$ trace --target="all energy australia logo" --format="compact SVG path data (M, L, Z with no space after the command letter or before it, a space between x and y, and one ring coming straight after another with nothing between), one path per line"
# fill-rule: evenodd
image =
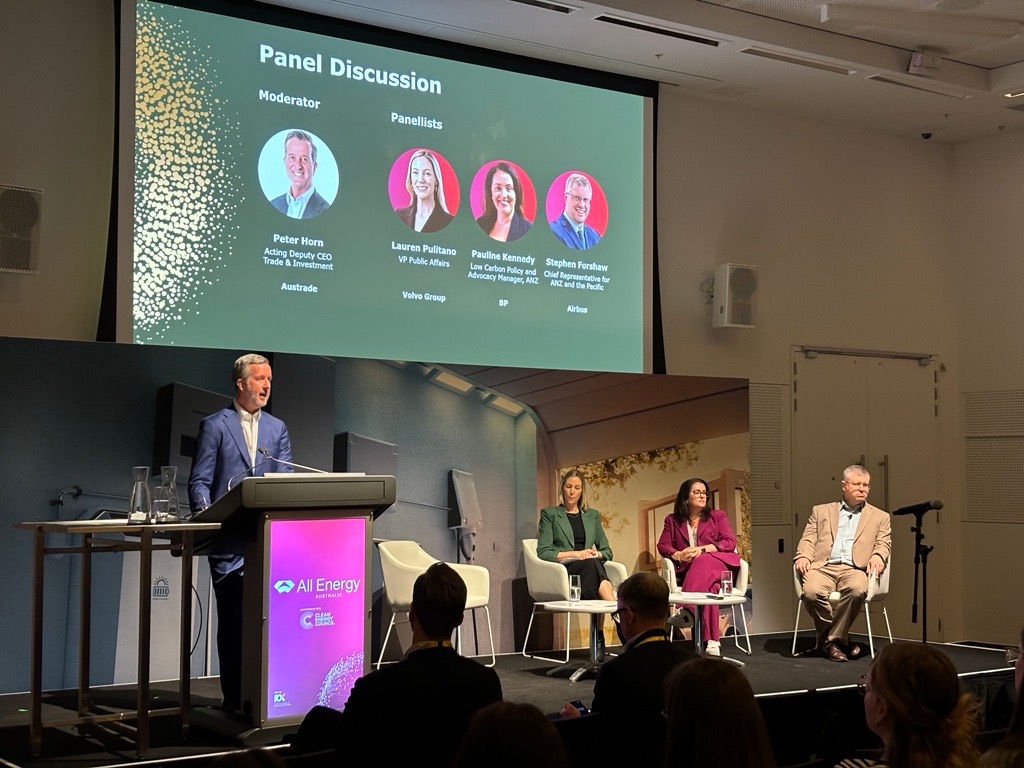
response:
M274 589L279 593L289 593L295 587L294 582L288 579L281 579L274 583Z
M165 577L159 576L154 579L152 590L152 599L157 600L168 600L170 595L170 585L168 580Z

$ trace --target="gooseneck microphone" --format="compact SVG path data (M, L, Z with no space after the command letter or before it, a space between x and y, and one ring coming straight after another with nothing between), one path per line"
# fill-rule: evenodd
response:
M226 487L228 491L232 490L236 482L248 476L252 476L256 469L268 462L271 458L267 457L256 463L253 466L233 475L228 481Z
M323 474L331 474L326 470L308 466L275 457L271 455L266 447L258 447L257 451L267 458L264 460L271 460L281 464L295 468Z
M896 516L912 514L922 514L932 509L939 510L943 508L943 502L938 498L929 500L901 507L892 512L892 515Z

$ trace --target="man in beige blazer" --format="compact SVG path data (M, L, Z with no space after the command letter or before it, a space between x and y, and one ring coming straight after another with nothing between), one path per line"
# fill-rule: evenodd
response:
M814 506L796 550L794 569L801 578L803 589L803 601L816 626L820 646L829 660L840 662L861 657L863 649L849 640L849 628L861 610L867 595L869 575L877 576L887 567L891 548L890 515L866 502L870 487L870 474L862 465L852 465L843 470L841 501ZM840 591L841 599L833 610L828 598L832 591Z

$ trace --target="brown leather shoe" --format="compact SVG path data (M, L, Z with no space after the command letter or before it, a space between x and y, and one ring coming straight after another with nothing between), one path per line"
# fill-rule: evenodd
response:
M864 651L862 646L855 642L848 642L843 645L843 650L849 660L854 660L859 658L863 655Z
M849 660L847 656L835 641L828 640L823 643L822 648L824 654L830 661L839 662L845 662Z

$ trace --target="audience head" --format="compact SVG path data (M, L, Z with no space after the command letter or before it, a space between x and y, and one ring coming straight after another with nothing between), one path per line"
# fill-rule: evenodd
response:
M976 756L974 739L978 725L978 704L969 694L961 692L956 670L949 657L935 646L913 642L898 642L882 647L862 681L866 724L885 744L884 759L893 768L955 768L972 765Z
M623 643L646 631L665 627L670 611L668 586L660 575L651 571L641 571L630 576L619 585L617 593L617 609L613 616L619 638Z
M667 725L664 767L669 768L775 768L776 764L764 720L748 680L740 669L719 658L702 657L682 663L671 672L665 683L665 710ZM713 733L728 733L728 738L709 738Z
M454 763L454 768L568 768L569 763L563 739L552 722L542 711L532 704L500 701L484 707L473 714Z
M1011 653L1015 650L1016 658L1012 663L1014 667L1014 683L1016 694L1016 700L1006 733L1003 739L991 749L991 759L983 762L987 766L1001 765L1005 768L1024 768L1024 702L1021 697L1024 692L1024 636L1023 629L1016 648L1007 648L1007 658L1011 659Z
M467 599L467 588L465 582L454 569L442 562L433 564L414 581L410 615L415 637L418 627L422 636L414 639L448 639L457 626L462 623Z

